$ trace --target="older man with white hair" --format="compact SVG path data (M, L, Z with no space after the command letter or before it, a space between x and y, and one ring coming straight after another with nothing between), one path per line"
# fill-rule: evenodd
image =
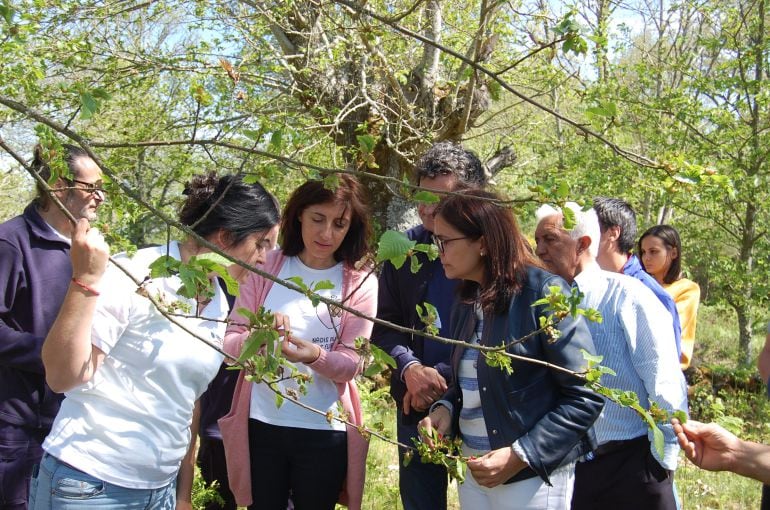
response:
M601 270L596 261L600 235L599 223L594 209L583 211L577 204L567 203L575 218L575 224L571 230L564 229L564 215L561 210L543 205L537 212L538 222L536 232L537 253L548 269L576 285L584 296L583 306L599 310L604 320L600 323L588 323L598 354L603 356L602 364L616 372L616 376L605 376L602 381L606 387L635 392L642 407L649 408L652 401L669 412L679 409L687 411L686 385L678 365L671 316L652 292L639 281L621 274ZM661 425L665 437L664 456L660 457L651 442L652 436L645 423L633 410L608 401L595 427L599 448L577 464L572 509L620 508L627 510L676 509L673 478L679 448L671 424Z

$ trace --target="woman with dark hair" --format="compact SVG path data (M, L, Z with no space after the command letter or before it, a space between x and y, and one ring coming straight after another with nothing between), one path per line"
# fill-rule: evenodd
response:
M690 366L694 347L698 308L700 299L700 289L697 283L682 277L681 262L681 242L679 234L676 229L668 225L656 225L645 231L639 239L637 249L642 266L674 299L680 319L681 327L681 349L680 364L683 371Z
M511 211L501 204L498 195L483 191L469 191L464 194L445 197L436 208L434 236L447 277L462 280L459 288L460 300L452 317L452 338L487 347L507 345L506 352L534 360L511 359L512 371L488 365L477 349L456 346L451 359L455 376L452 386L422 422L426 429L462 437L462 454L470 458L467 465L470 472L459 489L461 507L474 510L493 509L565 509L570 507L576 459L594 449L595 441L590 429L603 407L602 397L585 388L582 378L543 363L577 372L586 369L582 351L594 352L593 343L583 318L566 317L555 325L556 336L540 332L540 317L548 314L542 304L534 305L554 287L569 295L569 287L564 280L543 270L523 236Z
M183 281L175 275L147 280L153 263L164 255L184 263L211 250L192 237L160 247L141 249L131 256L125 254L114 257L131 278L114 265L107 266L109 249L99 232L81 218L76 228L71 249L73 276L59 314L41 349L47 381L53 390L67 394L43 447L46 452L31 486L30 508L46 509L73 508L123 509L130 508L157 509L190 508L189 489L184 482L177 487L177 476L189 483L192 476L179 471L183 458L191 459L191 428L196 402L216 373L224 357L188 331L215 345L220 345L229 308L224 290L218 285L215 273L210 276L213 288L189 299L178 293ZM246 184L239 178L210 175L195 177L185 190L187 198L180 214L180 221L231 257L251 265L264 261L268 246L267 233L278 222L278 213L271 197L260 184ZM175 325L137 291L136 280L142 282L142 291L176 311ZM239 266L231 265L227 269L234 278L244 276ZM180 468L186 470L193 466L189 459Z
M283 380L274 386L284 395L296 395L301 402L321 412L317 413L291 403L276 407L276 394L265 385L249 382L241 373L230 413L220 421L226 452L230 485L238 504L252 509L285 510L290 496L295 509L333 510L338 500L355 510L361 506L367 444L356 428L326 417L329 413L338 417L340 404L350 422L361 425L361 411L353 379L360 372L359 356L355 349L355 338L371 335L372 323L347 311L320 303L315 307L308 297L257 275L250 275L237 301L225 339L225 351L237 356L251 331L244 325L249 322L237 312L241 307L255 312L262 306L273 313L281 339L281 354L302 373L312 377L306 394L300 395L294 380ZM268 254L264 270L284 280L298 276L307 286L325 280L330 288L317 292L369 316L376 315L377 278L369 272L355 267L367 253L370 233L369 215L362 185L350 175L340 175L337 188L327 189L322 181L308 181L293 192L284 209L281 225L281 249Z

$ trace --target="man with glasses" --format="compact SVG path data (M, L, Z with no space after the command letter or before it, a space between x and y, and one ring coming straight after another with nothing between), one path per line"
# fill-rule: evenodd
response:
M40 354L43 341L58 312L64 296L71 282L70 237L73 227L66 215L58 207L39 184L38 195L22 214L0 225L0 285L2 289L0 300L0 510L26 509L32 468L42 457L41 445L50 428L63 396L53 393L46 383ZM63 145L62 159L69 169L69 175L61 176L52 186L54 195L75 218L96 219L97 210L105 200L100 169L84 150L71 145ZM51 176L51 169L40 145L34 149L33 169L47 182Z
M413 438L418 437L417 424L425 415L430 405L443 395L452 376L449 361L451 346L439 342L428 340L421 336L404 333L375 324L371 340L392 356L398 365L391 374L391 393L397 404L397 433L399 442L411 446ZM436 326L440 336L447 336L450 324L449 315L454 298L456 282L447 279L439 259L429 261L423 254L417 253L422 267L415 273L411 272L410 264L405 264L398 270L391 264L385 264L379 279L378 318L413 329L421 330L425 328L416 311L416 306L427 302L435 306L437 311ZM480 161L473 153L452 142L445 141L435 144L421 157L416 166L417 185L437 194L454 191L459 187L483 187L487 180ZM434 464L423 464L416 454L407 467L403 465L405 450L399 447L399 488L404 510L432 509L446 510L447 474L445 468ZM449 239L437 240L432 236L434 205L420 203L417 208L422 224L407 231L407 236L418 243L430 244L433 239L440 250Z

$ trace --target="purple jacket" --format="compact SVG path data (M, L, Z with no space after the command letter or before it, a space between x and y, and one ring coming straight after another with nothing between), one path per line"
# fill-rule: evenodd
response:
M63 395L53 393L45 382L44 370L40 353L45 336L57 315L72 276L69 244L56 235L40 216L35 206L31 203L22 214L0 225L0 285L3 285L0 301L0 422L34 428L49 429L58 411Z

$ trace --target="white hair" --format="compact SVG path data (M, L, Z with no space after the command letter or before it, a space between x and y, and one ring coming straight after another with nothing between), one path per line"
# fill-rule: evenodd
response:
M571 239L578 239L586 236L590 238L589 253L595 258L598 254L600 235L600 225L596 212L592 207L584 211L576 202L568 202L564 205L573 212L575 219L575 223L573 227L569 232ZM556 215L562 216L563 221L563 212L560 208L545 204L537 208L536 215L538 225L544 218Z

